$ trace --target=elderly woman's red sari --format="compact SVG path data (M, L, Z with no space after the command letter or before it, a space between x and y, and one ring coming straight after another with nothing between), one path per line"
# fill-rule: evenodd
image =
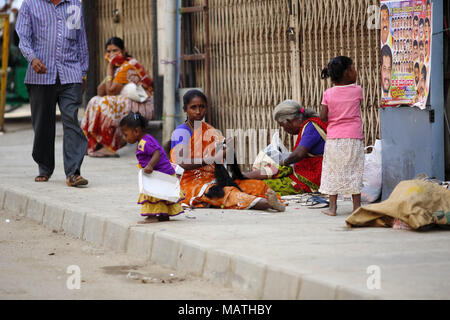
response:
M320 185L322 169L323 155L316 155L308 154L308 156L298 162L294 164L294 171L296 172L289 176L294 182L294 188L299 191L310 192L318 190ZM303 132L303 130L308 123L312 122L318 130L322 129L325 136L324 139L325 141L327 127L327 123L320 120L320 118L313 117L305 121L302 125L300 129L294 149L299 145Z

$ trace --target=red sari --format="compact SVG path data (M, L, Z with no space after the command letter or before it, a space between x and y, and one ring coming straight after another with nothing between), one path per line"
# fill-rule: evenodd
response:
M321 180L322 167L323 155L314 155L308 154L308 156L298 162L294 164L294 173L289 176L293 182L293 187L298 191L310 192L317 191L319 188ZM327 127L327 123L322 121L317 117L313 117L303 122L303 123L300 129L294 149L296 149L300 143L303 132L303 130L308 123L312 122L319 126L326 134Z

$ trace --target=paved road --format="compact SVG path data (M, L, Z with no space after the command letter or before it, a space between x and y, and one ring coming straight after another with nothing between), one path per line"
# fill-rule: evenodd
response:
M24 219L15 220L10 212L0 210L0 299L171 299L247 299L244 295L232 290L214 285L206 280L190 277L180 277L171 270L147 263L136 258L102 249L97 248L85 242L54 233L42 226ZM69 278L69 284L72 288L77 286L74 270L67 270L72 264L80 267L80 289L68 289L67 284Z

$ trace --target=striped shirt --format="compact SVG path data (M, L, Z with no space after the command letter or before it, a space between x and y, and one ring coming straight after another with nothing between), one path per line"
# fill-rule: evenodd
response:
M87 74L89 63L88 49L81 4L80 0L63 0L56 6L49 0L24 0L20 9L16 25L16 30L20 40L19 47L22 53L29 63L25 83L30 84L48 85L56 83L57 75L59 77L61 84L76 83L82 83L82 77ZM40 59L47 68L47 74L37 74L31 66L31 62L36 58Z

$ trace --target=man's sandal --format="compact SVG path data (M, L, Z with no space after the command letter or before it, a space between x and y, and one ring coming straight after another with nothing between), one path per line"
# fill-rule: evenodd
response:
M66 184L69 186L74 187L86 185L88 184L88 180L85 179L79 175L73 175L66 179Z
M35 182L48 182L48 181L50 177L46 175L39 175L35 177Z

